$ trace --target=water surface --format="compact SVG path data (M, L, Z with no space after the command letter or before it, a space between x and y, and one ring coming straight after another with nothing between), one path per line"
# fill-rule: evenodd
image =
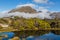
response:
M14 36L18 36L20 39L21 40L25 39L26 40L60 40L60 35L59 31L51 31L53 32L49 31L23 31L19 32L0 32L0 36L1 36L7 35L8 37L7 38L3 37L2 38L2 40L8 40L14 37Z

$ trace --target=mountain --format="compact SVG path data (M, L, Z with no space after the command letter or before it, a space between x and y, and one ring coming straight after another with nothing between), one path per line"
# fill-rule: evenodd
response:
M31 18L36 17L42 18L45 19L50 19L59 18L60 20L60 12L56 12L50 13L52 12L48 11L46 13L42 11L38 11L33 8L29 6L25 6L21 7L13 9L7 13L13 13L13 14L8 15L10 14L7 15L12 16L21 16L26 18L33 17ZM23 12L25 13L20 13L14 14L14 11L15 12ZM37 17L35 14L34 13L39 13ZM27 15L28 14L23 14L26 13L31 13ZM30 15L33 13L34 15ZM28 15L29 15L29 16L28 17Z
M23 7L17 8L10 11L9 13L16 12L20 12L31 13L37 13L37 11L29 6L25 6Z
M60 19L60 12L55 12L50 15L51 16L52 16L56 18Z

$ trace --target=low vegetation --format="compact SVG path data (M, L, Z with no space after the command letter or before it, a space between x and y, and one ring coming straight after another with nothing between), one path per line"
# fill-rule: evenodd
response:
M44 19L44 20L38 18L30 18L30 19L25 19L26 18L18 17L18 16L15 16L14 18L0 18L0 30L2 30L2 29L7 29L7 28L10 28L10 29L16 29L16 30L29 30L29 29L32 29L32 30L44 29L44 28L57 28L58 27L59 28L60 25L59 24L60 24L58 19L58 22L55 19L51 19L52 20ZM8 25L8 27L3 27L2 25ZM1 25L1 24L3 24Z

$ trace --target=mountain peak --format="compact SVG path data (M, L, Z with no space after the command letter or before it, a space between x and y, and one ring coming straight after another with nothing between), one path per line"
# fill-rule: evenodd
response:
M31 13L37 13L37 11L31 7L29 6L22 6L24 7L17 8L10 11L9 13L16 12L20 12Z

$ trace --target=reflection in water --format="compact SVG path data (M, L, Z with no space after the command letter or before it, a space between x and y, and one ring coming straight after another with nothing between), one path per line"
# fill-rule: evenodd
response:
M2 36L2 40L6 40L16 38L16 36L20 38L20 40L60 40L60 34L59 36L60 32L58 31L33 31L29 30L31 31L26 31L14 32L0 32L0 36ZM9 36L7 37L3 36L5 35Z
M19 32L14 32L15 34L15 36L24 37L24 38L32 35L33 36L40 36L44 34L51 32L49 31L37 31L33 30L35 31L29 30L31 31L26 30L28 31L19 31L21 32L17 31Z
M51 32L57 35L60 35L60 30L55 30L57 31L52 30Z
M7 40L13 37L14 35L14 33L12 32L0 32L0 36L1 38L0 39L5 40Z

